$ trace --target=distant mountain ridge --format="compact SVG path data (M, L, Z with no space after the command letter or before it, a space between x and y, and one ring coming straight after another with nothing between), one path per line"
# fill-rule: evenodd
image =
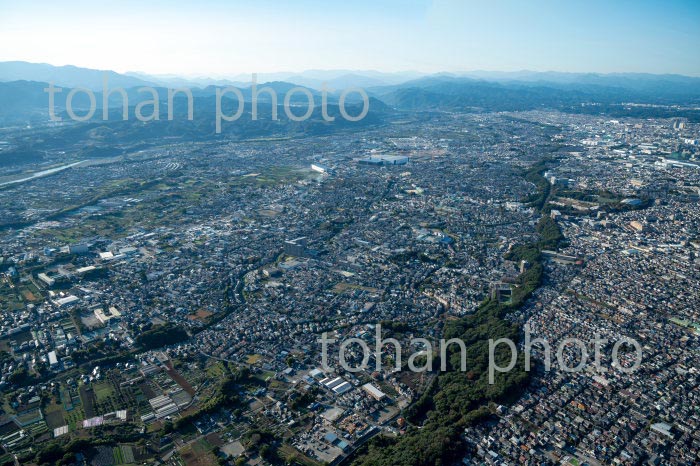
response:
M610 105L631 102L670 105L700 104L700 78L660 75L622 76L594 75L585 80L574 77L562 77L557 81L532 80L528 81L507 80L493 81L471 77L443 76L425 77L393 86L385 86L367 89L370 94L399 109L406 110L416 110L422 108L461 110L473 108L493 111L524 110L535 108L560 108L589 103Z
M63 86L72 88L81 87L95 90L102 89L105 72L110 87L120 87L125 88L141 86L153 86L155 83L135 77L124 75L108 70L97 70L77 67L72 65L60 66L55 66L47 64L22 62L23 61L11 61L9 62L0 62L0 82L21 81L52 82L58 87Z
M661 75L644 73L584 73L517 71L511 72L477 71L427 74L414 71L400 72L382 72L370 70L309 70L300 72L257 73L257 83L287 82L319 91L323 85L338 92L351 87L371 88L377 96L399 88L414 87L424 89L428 86L437 83L465 83L469 80L496 83L506 86L527 87L538 86L564 90L599 91L603 88L631 91L641 94L657 93L664 97L669 97L700 94L700 78L670 74ZM142 86L206 88L210 86L233 86L241 88L250 87L252 74L241 74L224 79L203 77L190 78L173 75L152 75L136 72L121 73L70 66L58 66L18 61L0 62L0 82L20 81L53 82L56 86L75 87L84 87L96 90L102 89L103 76L107 73L110 88L119 87L126 88Z
M573 113L596 113L617 116L654 117L687 117L700 121L700 111L686 108L682 111L674 111L672 106L700 106L700 78L675 75L658 75L634 73L603 74L589 73L529 72L475 72L458 74L442 73L431 75L416 73L347 72L343 70L315 70L295 74L283 73L261 74L258 78L258 89L270 87L277 93L279 105L292 88L301 87L313 96L315 105L320 105L321 94L317 87L323 82L337 90L327 96L329 104L337 104L340 91L352 87L361 87L373 100L373 106L383 107L387 105L394 110L410 112L424 111L517 111L546 108ZM223 86L233 86L239 89L245 101L251 101L252 92L250 81L197 79L192 81L174 76L153 77L142 74L122 74L69 66L59 67L21 62L0 62L0 122L13 124L48 120L48 96L44 89L48 80L64 88L64 92L55 96L58 111L65 107L65 98L71 87L86 87L94 90L98 108L102 106L102 78L107 73L109 90L121 87L127 90L130 107L152 98L149 93L137 92L140 87L149 86L155 89L161 102L167 100L167 88L188 87L195 98L213 97ZM664 110L632 109L623 106L629 102L670 106ZM88 102L84 94L79 92L73 102L75 108L85 108ZM304 92L296 92L291 99L292 104L305 105L307 98ZM113 92L109 107L121 107L121 96ZM347 99L347 104L358 104L359 96L352 92ZM264 92L259 94L260 103L270 103L269 94ZM280 76L286 76L295 81L268 80ZM388 80L394 84L382 84Z
M48 83L32 81L14 81L10 82L0 82L0 124L11 124L47 121L49 117L48 109L49 105ZM258 102L262 104L272 104L272 96L264 89L272 89L277 96L277 103L280 107L284 104L286 95L293 89L303 89L313 96L313 104L316 108L322 104L322 97L320 91L285 82L258 83ZM129 107L152 100L153 96L150 92L140 90L142 86L125 88ZM224 87L211 85L203 88L189 88L194 100L209 98L213 100L218 90ZM71 101L72 108L82 114L90 105L89 97L82 91L74 95ZM57 114L66 109L66 100L71 88L63 86L61 92L54 92L54 107ZM114 90L117 86L109 82L109 90L114 91L110 94L107 106L112 109L123 107L123 96ZM294 106L307 105L309 99L305 93L298 90L290 95L289 103ZM157 94L161 107L165 106L168 100L168 88L152 85L150 86ZM101 116L103 105L103 94L101 86L98 90L93 90L97 114ZM249 83L246 87L236 87L245 101L252 102L252 88ZM360 101L356 94L346 99L346 105L357 105ZM339 96L328 94L327 105L337 105ZM233 92L225 92L223 98L229 100L237 98ZM384 103L374 99L372 107L386 107ZM184 93L178 92L175 96L175 100L186 98Z

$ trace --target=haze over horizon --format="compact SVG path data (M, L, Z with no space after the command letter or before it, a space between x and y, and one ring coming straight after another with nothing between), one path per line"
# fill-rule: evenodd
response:
M13 45L0 51L0 61L16 60L158 75L229 77L247 73L298 72L309 70L375 70L383 72L416 71L423 73L485 71L546 71L607 73L626 72L700 76L700 61L693 50L700 50L700 4L688 0L623 2L569 2L565 4L544 0L523 3L508 0L497 5L475 2L413 0L406 2L391 0L378 5L365 0L346 5L307 0L290 5L265 0L254 5L208 0L194 4L157 1L145 6L131 0L112 5L95 6L80 0L60 5L41 0L31 5L0 0L0 42Z

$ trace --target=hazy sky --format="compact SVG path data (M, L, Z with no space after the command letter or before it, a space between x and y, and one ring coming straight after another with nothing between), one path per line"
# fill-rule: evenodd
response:
M297 71L309 69L374 69L384 71L416 70L425 72L483 70L511 70L676 73L700 76L700 0L500 0L481 1L459 0L345 0L340 2L316 0L242 1L229 0L167 1L0 1L0 61L17 60L161 74L224 76L252 72Z

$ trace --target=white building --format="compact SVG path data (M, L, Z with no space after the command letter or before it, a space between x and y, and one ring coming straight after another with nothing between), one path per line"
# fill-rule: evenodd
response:
M49 363L51 369L56 369L58 366L59 361L58 360L57 355L55 351L52 351L48 353L48 357Z

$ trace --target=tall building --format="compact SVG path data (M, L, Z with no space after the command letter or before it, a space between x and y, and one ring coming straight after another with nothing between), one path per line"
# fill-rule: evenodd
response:
M529 267L530 263L526 260L522 260L520 263L520 272L521 274L525 272Z
M307 237L300 237L295 239L285 241L284 246L284 252L286 255L298 257L305 257L306 251Z

